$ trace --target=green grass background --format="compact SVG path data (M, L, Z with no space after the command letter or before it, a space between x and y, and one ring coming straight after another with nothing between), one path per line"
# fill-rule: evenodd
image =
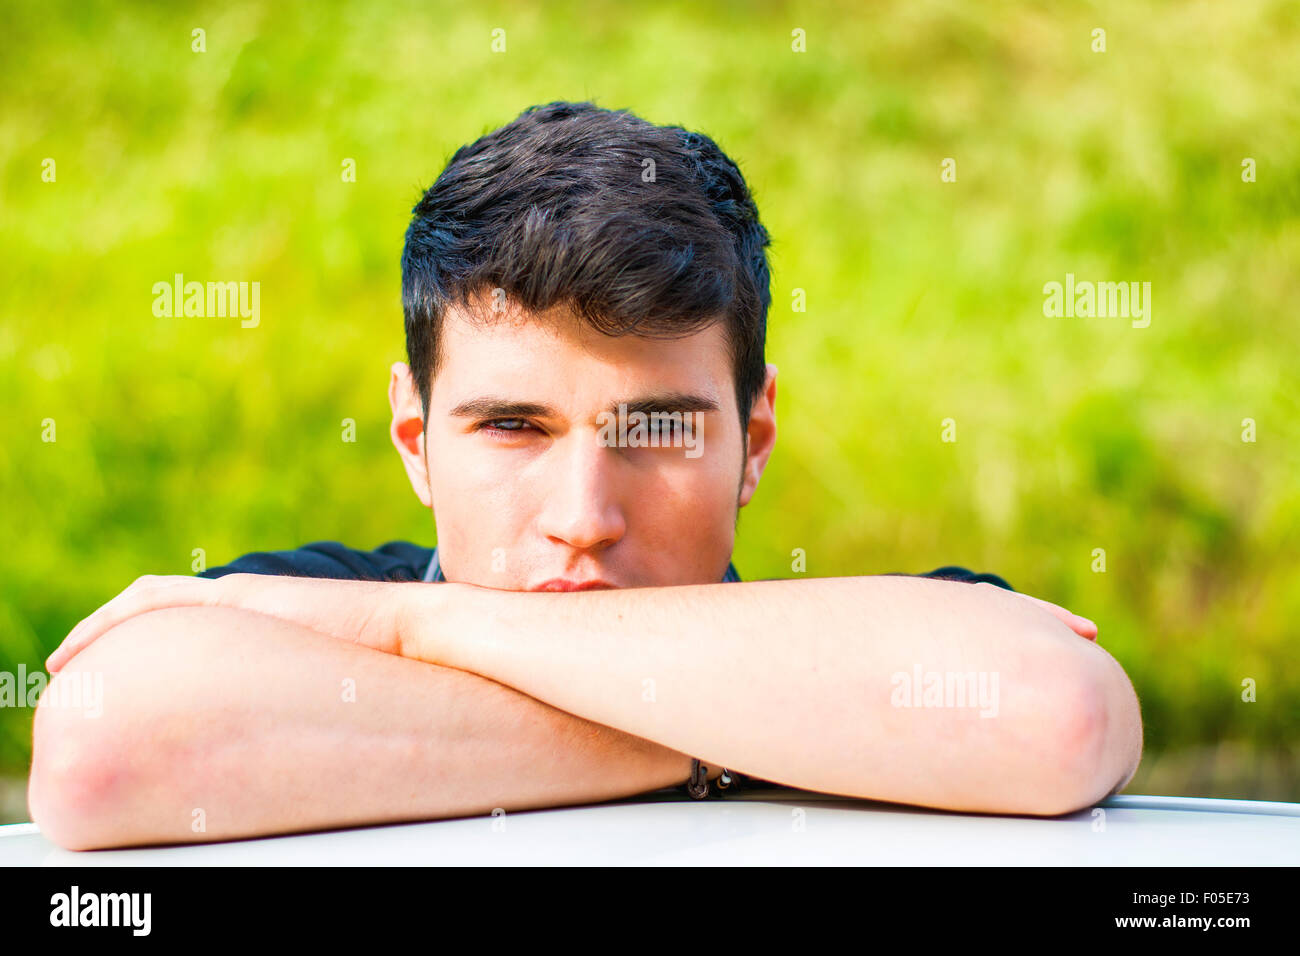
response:
M403 356L398 259L410 208L456 148L541 101L586 99L708 132L742 165L775 243L768 358L780 367L779 444L756 501L743 513L735 561L744 578L789 576L792 549L804 548L810 576L925 571L949 562L1002 574L1017 588L1094 618L1143 700L1148 756L1130 790L1300 800L1298 391L1300 272L1300 9L1294 2L729 4L444 5L377 0L356 5L247 3L200 5L18 2L0 8L0 531L0 671L36 667L77 621L142 573L188 573L195 547L212 562L330 537L367 549L390 539L434 540L386 436L386 367ZM261 281L262 325L243 330L236 320L154 318L151 286L179 272L190 278ZM1041 286L1070 272L1081 279L1151 281L1154 314L1147 330L1118 319L1045 319ZM30 709L0 708L0 770L20 785L30 756ZM944 157L957 159L957 182L939 181ZM957 443L940 442L942 419L956 419ZM340 441L342 418L357 420L357 442ZM1242 183L1242 158L1256 159L1258 182ZM492 29L506 30L506 53L490 52ZM43 158L56 159L57 182L41 182ZM340 181L345 157L356 159L357 183ZM793 29L806 30L807 53L791 52ZM1242 419L1257 421L1258 441L1242 442ZM194 27L206 30L206 53L191 52ZM1095 27L1106 29L1106 53L1090 50ZM43 419L56 420L57 442L41 441ZM1257 682L1257 702L1240 700L1245 678ZM807 312L792 311L793 289L806 290ZM1106 549L1106 573L1092 571L1094 548Z

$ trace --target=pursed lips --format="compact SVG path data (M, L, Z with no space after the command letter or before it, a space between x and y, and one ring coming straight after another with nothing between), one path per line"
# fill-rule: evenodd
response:
M603 580L595 579L580 582L567 579L553 579L530 589L532 591L563 592L582 591L600 589L613 589L617 586Z

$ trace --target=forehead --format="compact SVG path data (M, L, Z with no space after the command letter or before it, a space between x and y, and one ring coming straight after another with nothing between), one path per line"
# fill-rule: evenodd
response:
M455 306L446 312L440 335L440 368L432 386L447 401L466 389L518 392L526 388L564 395L606 391L654 386L710 392L719 405L727 402L732 382L731 358L725 321L718 321L692 333L673 338L631 335L609 336L588 327L571 309L559 307L538 314L518 310L487 313L477 309L471 316Z

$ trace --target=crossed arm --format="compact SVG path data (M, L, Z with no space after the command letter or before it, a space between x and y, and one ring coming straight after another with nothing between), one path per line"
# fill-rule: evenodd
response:
M559 594L501 591L458 584L398 584L233 575L218 579L145 578L77 627L50 661L56 684L102 674L102 716L44 704L37 708L29 802L34 819L55 842L74 848L211 840L369 823L445 817L600 801L682 783L691 757L798 788L958 810L1056 815L1084 807L1123 787L1138 765L1142 733L1137 698L1121 667L1060 610L992 586L894 576L768 581ZM898 675L920 672L994 675L995 706L900 706Z

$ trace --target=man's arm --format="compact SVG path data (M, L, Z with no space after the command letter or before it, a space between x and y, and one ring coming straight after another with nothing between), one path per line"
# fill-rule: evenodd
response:
M283 619L348 642L489 677L572 714L749 775L812 790L962 810L1053 815L1081 808L1107 795L1137 767L1142 739L1139 705L1128 677L1109 654L1071 629L1069 612L990 585L887 576L771 581L555 594L502 591L459 584L389 584L236 574L212 582L183 578L143 579L78 626L51 661L54 670L81 659L99 636L159 606L236 607ZM996 716L983 717L989 707L930 707L926 682L933 675L983 675L990 691L996 678ZM897 677L922 672L910 706L897 706Z
M32 817L51 840L71 849L219 840L324 828L480 814L601 801L679 784L690 774L690 757L561 711L485 678L330 639L292 623L239 609L188 607L145 612L112 628L60 671L37 707L29 800ZM55 683L82 682L84 674L103 675L102 715L93 718L54 704L63 698Z
M809 579L551 594L492 590L453 584L410 590L400 653L484 675L572 713L754 776L804 789L960 810L1054 815L1080 809L1111 794L1136 768L1142 741L1140 713L1133 687L1115 659L1043 608L995 586L889 576ZM991 694L987 703L958 705L956 683ZM940 681L938 706L931 705L934 679Z

